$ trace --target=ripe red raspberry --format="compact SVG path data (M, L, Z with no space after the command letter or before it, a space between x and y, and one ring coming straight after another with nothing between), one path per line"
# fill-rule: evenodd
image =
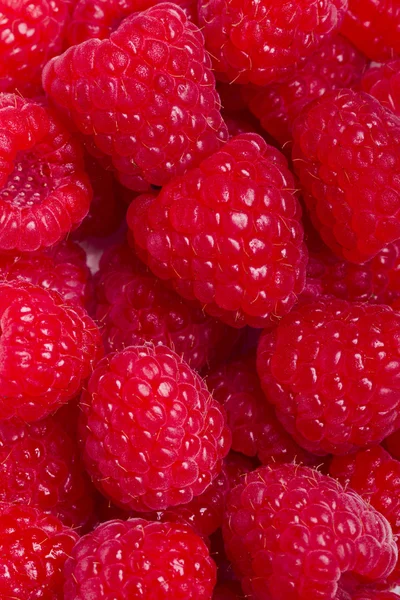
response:
M162 189L157 197L146 195L138 199L130 205L127 216L128 224L133 233L139 255L157 276L170 281L176 291L189 300L197 299L208 314L218 317L231 326L241 327L247 324L256 327L261 327L290 310L304 286L305 268L307 258L294 179L282 154L256 134L242 134L230 140L223 149L202 162L200 167L171 182Z
M342 33L351 40L353 44L357 47L367 56L371 59L379 61L391 58L400 53L400 5L398 0L349 0L349 7L344 20L342 28Z
M238 334L216 319L205 315L200 306L187 304L178 294L168 288L145 267L128 247L123 245L111 247L102 257L96 285L96 298L97 302L96 317L101 329L106 350L119 351L131 345L140 345L146 342L165 345L171 348L195 369L200 369L208 362L214 358L218 349L227 352L230 348L224 348L228 340L234 342Z
M206 47L214 59L213 64L218 77L225 81L245 84L249 82L262 86L287 77L294 73L303 60L310 56L340 28L349 0L287 0L281 2L266 0L246 2L242 0L237 0L233 3L226 0L203 0L199 5L199 22L205 37Z
M71 529L67 528L55 517L44 513L30 506L0 502L0 550L1 554L0 585L0 595L1 599L36 600L62 600L63 594L64 577L63 572L64 564L78 539L78 535Z
M199 163L202 159L218 149L227 137L227 130L219 111L219 104L209 58L204 49L202 35L195 25L188 21L183 11L176 5L164 3L127 18L108 40L90 40L67 50L63 55L50 61L44 70L43 79L44 88L52 100L66 113L82 133L93 140L98 149L105 155L110 156L121 183L133 190L146 191L149 184L162 185Z
M40 509L44 512L57 516L65 525L76 528L87 525L92 516L94 508L92 489L84 474L78 455L76 444L65 432L60 424L52 416L36 423L27 424L15 418L0 423L0 501L26 504Z
M0 92L16 92L25 96L31 96L40 93L41 87L41 72L47 61L61 50L64 32L68 16L68 1L62 0L16 0L0 0Z
M312 458L301 448L297 444L285 430L276 417L273 408L267 401L262 391L253 360L240 359L224 365L210 372L206 378L207 386L213 396L225 409L227 416L227 422L232 434L232 450L251 457L256 455L264 465L271 461L282 462L290 462L294 460L309 463Z
M400 314L386 306L350 303L340 299L306 304L294 310L284 318L272 333L265 332L259 342L257 368L263 389L269 401L274 404L278 418L299 444L308 450L317 454L345 454L378 443L400 426L400 399L398 391L398 381L400 369L397 338L400 334Z
M358 592L354 595L348 598L343 597L343 600L398 600L399 597L398 594L386 591L382 591L368 590L369 589L362 591ZM337 599L342 600L342 598Z
M381 65L370 68L364 75L362 79L362 89L376 98L384 106L399 116L400 114L400 58Z
M328 91L345 87L351 87L360 80L366 65L366 59L351 43L338 34L331 40L323 45L321 49L312 56L288 79L281 83L276 83L260 89L255 88L250 96L248 106L251 111L260 121L262 128L282 145L283 145L292 139L292 126L295 118L300 114L301 110L313 100L322 96Z
M380 105L378 101L363 92L342 90L329 93L311 104L295 122L293 130L294 141L293 152L293 161L304 191L304 196L314 224L323 239L336 254L356 263L365 262L374 256L388 244L400 238L400 179L398 175L400 168L400 120Z
M243 477L242 483L231 492L225 517L223 530L226 550L241 581L243 591L255 600L303 600L314 599L335 600L347 577L351 576L367 583L389 576L397 560L397 549L390 526L385 518L353 492L344 490L338 482L310 468L284 464L261 468Z
M221 471L222 461L230 447L230 433L226 426L222 410L212 398L200 377L172 351L164 346L148 347L128 347L122 352L108 355L95 369L81 398L82 419L81 432L86 466L95 484L104 494L121 507L138 511L159 510L190 502L194 496L201 495Z
M65 577L64 600L107 600L111 598L118 600L130 600L134 598L173 600L210 600L216 579L216 568L205 544L189 527L178 524L149 522L143 519L133 519L128 521L114 520L101 525L91 533L83 537L79 540L65 566Z
M83 156L80 147L63 124L56 119L52 111L41 105L25 100L14 94L2 94L0 98L0 251L29 252L53 245L61 240L82 221L88 211L92 193L89 181L84 171Z
M89 375L93 366L102 354L101 338L97 327L80 305L67 305L60 295L40 287L21 282L8 284L3 282L0 286L0 326L1 332L0 359L0 421L15 416L28 422L37 420L47 415L76 395Z

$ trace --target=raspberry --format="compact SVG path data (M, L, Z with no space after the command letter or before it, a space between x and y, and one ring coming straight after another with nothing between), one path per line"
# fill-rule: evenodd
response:
M82 221L88 211L92 193L88 179L85 173L81 149L68 130L58 121L50 110L38 104L27 101L13 94L0 94L0 251L29 252L53 245L61 240Z
M247 93L248 88L252 91L255 86L236 85L232 83L226 83L221 81L217 81L216 84L217 91L220 99L221 106L225 114L233 115L248 110ZM260 88L254 88L258 90Z
M157 276L170 281L176 291L189 300L197 299L208 314L218 317L231 326L242 327L247 324L258 328L290 311L304 285L306 254L295 183L282 154L256 134L242 134L230 140L223 149L202 162L200 166L166 185L157 196L144 195L130 205L127 216L128 224L133 233L139 255Z
M335 600L348 575L367 583L390 575L397 560L397 549L390 526L385 518L353 492L344 490L338 482L310 468L284 464L261 468L243 477L242 483L231 492L225 517L223 530L226 550L240 578L244 593L255 600L303 600L314 599Z
M39 94L41 89L41 71L47 61L61 50L64 31L68 16L68 1L62 0L16 0L0 0L0 92L16 92L25 96Z
M400 430L397 430L384 440L383 444L385 448L391 455L391 456L400 461Z
M93 496L89 481L85 478L74 442L52 416L36 423L27 424L15 418L0 423L0 501L27 504L40 509L44 512L55 515L66 525L74 528L87 525L93 514Z
M236 582L232 582L230 583L224 583L219 585L215 588L213 596L213 600L245 600L243 595L241 589L240 585Z
M395 593L383 591L383 592L371 590L367 590L356 593L356 595L351 597L351 600L398 600L399 596ZM343 600L347 600L344 597Z
M101 357L102 351L100 334L96 326L80 305L67 305L59 294L23 282L14 284L0 283L0 319L1 341L0 382L0 421L15 416L27 421L34 421L46 416L78 393L92 369L93 364Z
M400 58L377 67L370 68L364 75L362 79L362 90L373 96L384 106L399 116L400 114L400 77L399 73L400 67Z
M86 466L95 484L104 494L121 507L138 511L159 510L190 502L194 496L201 495L221 471L222 460L229 450L230 434L225 424L223 411L212 398L200 377L171 350L162 345L155 347L130 347L119 353L111 354L101 361L90 378L87 391L83 391L81 402L82 414L81 433Z
M64 582L63 569L66 558L70 555L78 537L74 531L64 526L56 517L47 515L32 507L0 502L0 550L2 558L2 563L0 573L0 595L1 599L36 600L59 600L63 597L62 593Z
M342 300L313 302L300 307L284 318L272 333L265 332L259 342L257 367L263 389L269 401L275 405L277 416L287 430L302 447L317 454L345 454L378 443L400 426L400 400L398 390L398 381L400 369L397 338L400 333L400 314L386 306L352 303Z
M294 73L303 60L317 51L324 41L338 31L348 5L348 0L287 0L281 2L266 0L247 2L243 0L232 2L225 0L211 0L199 2L199 22L205 37L206 47L214 59L213 64L218 78L226 81L244 84L249 82L262 86L287 77Z
M400 167L400 120L380 105L378 101L363 92L341 90L337 92L331 92L313 103L295 122L293 132L294 139L293 160L304 191L304 196L314 224L323 239L334 252L352 262L361 263L373 257L388 244L400 238L400 181L398 174Z
M172 523L161 523L149 522L143 519L133 519L128 521L114 520L100 525L96 530L80 539L73 550L72 555L66 562L65 571L66 582L64 590L64 600L81 600L114 598L120 600L129 600L141 597L150 600L162 599L169 600L210 600L216 577L216 569L205 544L188 526Z
M241 134L246 133L250 133L254 132L259 134L263 137L263 132L259 126L258 122L249 111L244 111L239 113L233 114L226 114L226 115L222 112L224 120L227 126L229 134L229 137L235 137Z
M96 285L97 297L96 318L101 327L105 346L110 351L119 351L130 345L138 345L148 342L167 345L180 355L195 369L202 368L228 340L234 341L237 336L236 330L231 330L217 320L204 314L201 307L188 305L174 292L170 290L141 263L127 246L116 246L109 249L102 257Z
M207 386L213 396L224 408L226 412L228 425L232 433L232 450L239 452L251 457L257 455L261 462L266 464L270 461L289 462L296 460L300 462L310 462L311 458L303 449L299 447L287 433L277 419L272 407L266 400L261 388L253 361L241 359L224 365L210 372L206 378Z
M197 165L202 159L218 149L227 137L227 130L219 111L219 105L209 58L204 49L202 35L195 25L188 21L182 9L175 5L166 3L128 17L107 40L89 40L69 49L62 55L49 62L43 72L43 86L50 97L88 139L92 138L99 151L111 158L121 183L132 190L147 191L148 184L163 185L176 176Z
M301 110L313 100L324 95L327 91L345 87L351 87L360 80L366 65L366 59L351 43L341 36L337 35L327 43L287 80L281 83L276 83L254 91L249 97L249 109L259 119L263 128L282 145L286 143L292 139L292 127L294 119L300 114Z
M400 6L397 0L349 0L349 7L344 20L342 28L342 33L351 40L353 44L357 47L367 56L371 59L379 61L391 58L396 54L400 54Z

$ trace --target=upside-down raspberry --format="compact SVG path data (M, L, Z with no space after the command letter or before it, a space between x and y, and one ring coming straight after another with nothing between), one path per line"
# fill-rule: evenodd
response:
M361 84L363 90L376 98L384 106L399 116L400 114L400 59L396 59L379 66L374 66L367 70L362 79Z

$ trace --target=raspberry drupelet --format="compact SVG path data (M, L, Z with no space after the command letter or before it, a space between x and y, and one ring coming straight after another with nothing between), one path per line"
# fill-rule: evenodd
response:
M82 410L80 433L86 467L98 489L120 507L142 512L165 509L169 507L188 503L196 496L201 495L221 471L223 460L230 448L230 433L226 425L223 411L211 396L201 378L175 353L164 346L132 346L119 353L111 354L102 360L94 371L82 396L80 405Z
M275 406L277 416L286 429L302 447L316 454L345 454L377 444L400 427L400 408L399 379L400 367L398 337L400 333L400 314L386 306L355 303L335 299L307 304L295 309L283 319L273 333L265 332L258 343L257 370L267 399Z
M261 327L269 324L289 311L304 287L307 256L303 238L303 227L300 219L301 211L296 192L296 184L283 155L257 135L248 133L232 138L221 150L202 162L200 166L166 185L157 196L143 195L130 205L127 216L128 225L132 231L138 255L159 278L169 281L175 290L188 300L197 300L207 313L234 327L252 326Z
M314 599L335 600L340 597L340 590L346 591L348 582L370 583L388 576L392 571L397 560L397 547L389 524L384 517L352 491L345 491L338 482L310 468L287 464L264 467L244 476L241 483L230 494L224 521L223 533L227 553L242 584L244 595L256 600L303 600Z
M262 86L288 77L330 37L338 31L348 5L348 0L298 0L272 1L268 0L256 1L237 0L233 3L226 0L203 0L198 4L199 22L205 37L206 48L213 58L213 64L217 77L225 81L244 84L249 82Z
M376 98L384 106L399 116L400 114L400 59L396 59L388 62L379 66L374 66L367 70L362 79L361 85L363 90Z
M0 595L1 599L36 600L61 600L63 596L64 576L63 571L66 558L70 556L78 539L77 533L66 527L54 516L46 514L30 506L0 502L0 549L2 560L2 565L0 573Z
M84 169L83 156L80 146L66 127L57 119L52 111L43 105L31 101L27 101L13 94L0 94L0 251L29 252L52 246L58 242L79 225L88 212L92 194L90 183Z
M77 304L68 304L58 293L23 282L2 283L0 285L0 326L1 330L0 345L0 421L15 416L27 422L35 421L48 415L77 394L103 352L100 333L97 327L81 306Z
M372 258L388 244L400 238L400 180L398 176L400 168L400 120L392 113L380 105L378 101L367 94L344 89L329 93L311 104L295 121L293 129L293 162L304 192L304 197L314 225L327 245L339 256L356 263L362 263Z
M160 186L198 164L205 157L219 149L228 136L227 129L219 112L219 102L209 58L204 48L202 34L177 5L164 3L142 12L130 15L107 40L93 39L68 49L63 55L50 61L43 72L43 85L49 97L99 151L110 158L121 183L132 190L145 191L153 184Z

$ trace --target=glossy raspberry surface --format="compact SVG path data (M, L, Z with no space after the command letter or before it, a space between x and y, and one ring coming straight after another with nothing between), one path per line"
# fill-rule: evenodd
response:
M397 549L390 526L386 519L352 491L345 491L341 484L311 468L288 464L264 467L244 476L242 483L233 490L228 501L223 530L227 552L241 581L244 593L256 600L280 600L284 598L295 600L314 598L335 600L349 575L358 580L370 582L389 575L397 559Z
M376 98L384 106L398 115L400 115L400 77L399 73L400 67L400 59L396 59L379 66L374 66L367 70L362 79L362 89Z
M263 334L258 347L257 368L266 397L275 407L278 418L301 446L314 453L346 454L378 443L399 427L400 400L398 377L400 369L397 338L400 330L400 314L383 305L372 305L348 302L343 300L332 300L306 304L294 310L284 318L273 332Z
M329 93L309 106L295 122L293 132L294 137L293 162L304 191L304 197L313 222L325 243L338 255L356 263L363 263L377 254L387 245L400 237L400 182L398 175L400 164L400 120L380 105L378 101L363 92L341 90Z
M176 176L197 165L202 159L218 149L227 137L227 129L222 120L209 58L204 49L202 35L195 25L188 21L183 11L176 5L164 3L140 13L135 13L123 22L108 40L90 40L70 49L47 64L43 74L43 85L50 98L70 119L83 134L93 141L100 152L110 157L121 183L134 190L141 191L148 189L148 184L163 185Z
M91 372L94 365L101 356L103 351L100 334L97 327L82 307L77 304L67 304L59 294L27 283L17 282L8 284L4 282L0 284L0 326L1 330L0 347L0 421L15 416L29 422L37 420L49 414L76 395Z
M84 171L83 156L80 146L71 133L55 116L53 112L42 105L26 100L14 94L0 94L0 251L29 252L50 246L60 241L74 228L79 225L88 212L92 194L90 183Z
M64 592L64 600L87 600L93 598L100 600L112 597L116 600L130 600L141 596L147 600L211 600L212 592L216 578L216 569L205 544L190 528L180 524L168 523L164 524L151 522L141 519L134 519L126 522L117 520L111 521L101 525L93 532L81 538L75 547L65 569L66 581Z
M32 507L0 502L0 548L2 559L2 567L0 573L0 595L2 599L35 600L62 600L64 580L63 570L66 559L70 556L73 548L78 539L78 535L73 530L66 527L55 517L46 514Z
M223 149L202 162L200 166L166 185L157 196L143 195L130 205L127 218L139 255L157 276L170 281L175 290L187 299L199 301L206 312L235 327L242 327L247 324L256 327L268 324L290 310L304 286L306 255L295 181L282 154L256 134L242 134L230 140Z
M94 483L104 494L121 507L140 511L159 510L190 502L194 496L202 494L222 469L222 460L229 450L230 436L222 410L213 399L199 376L171 350L163 346L132 347L118 353L110 354L99 363L82 395L80 407L82 411L81 433L84 461Z
M198 4L199 22L205 37L206 47L214 59L213 64L218 78L235 83L252 83L262 86L284 78L292 74L303 60L312 54L339 29L348 5L347 0L316 0L254 1L236 0L232 3L225 0L203 0Z

